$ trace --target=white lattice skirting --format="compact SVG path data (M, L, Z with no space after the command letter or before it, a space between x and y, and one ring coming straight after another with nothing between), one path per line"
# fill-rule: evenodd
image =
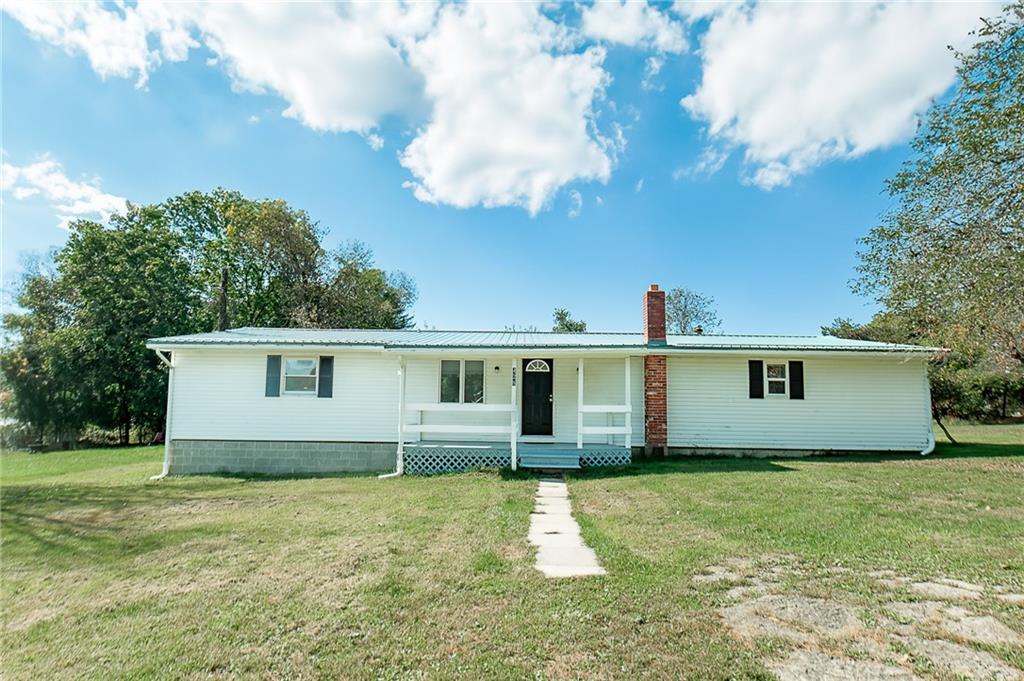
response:
M506 468L510 466L511 450L497 448L482 450L477 447L433 447L427 448L407 447L404 454L405 473L416 475L429 475L462 472L490 468ZM585 467L600 467L631 465L631 453L626 449L604 450L591 450L583 449L580 454L580 466Z
M609 451L586 452L580 455L580 465L585 468L590 467L626 466L631 464L631 453L627 450L613 452Z
M468 471L488 468L510 467L511 450L491 450L483 451L471 448L451 448L426 450L410 448L404 454L405 470L408 474L425 475Z

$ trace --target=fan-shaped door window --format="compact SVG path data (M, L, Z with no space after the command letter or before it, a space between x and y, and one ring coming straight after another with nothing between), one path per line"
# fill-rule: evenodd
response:
M525 369L526 372L539 372L550 373L550 365L545 360L539 359L534 359L528 363Z

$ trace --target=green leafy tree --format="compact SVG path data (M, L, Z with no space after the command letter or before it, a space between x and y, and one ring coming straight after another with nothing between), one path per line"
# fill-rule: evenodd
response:
M68 326L72 303L54 270L38 262L30 264L14 299L16 310L5 315L3 321L8 336L0 353L0 370L4 386L2 406L3 414L31 427L34 441L42 442L48 439L65 443L73 440L85 424L88 403L79 389L75 351L77 340L74 329Z
M322 246L322 232L306 213L277 200L250 200L235 192L218 189L212 193L190 192L151 207L130 206L124 215L114 215L106 226L88 221L73 222L67 243L53 258L51 268L32 268L16 295L17 308L3 319L7 335L0 358L3 387L0 398L4 413L32 426L39 439L67 439L89 425L118 432L123 443L134 433L160 430L164 415L166 394L165 372L153 352L145 348L146 338L204 331L231 325L375 328L407 328L417 291L409 276L376 268L369 247L353 242L329 254Z
M159 206L170 228L182 235L185 241L185 256L200 285L203 303L199 324L206 330L231 326L295 326L316 318L315 309L322 291L326 253L321 244L323 233L304 211L294 209L282 200L251 200L234 191L218 189L210 193L190 192L169 199Z
M698 326L703 331L713 331L720 327L721 321L716 311L714 299L683 287L676 287L666 293L666 326L669 333L686 334L692 334Z
M931 338L945 338L954 347L982 348L992 366L1024 368L1024 124L1024 2L1007 6L999 17L983 21L972 51L958 54L958 88L950 100L934 104L911 144L914 154L887 185L895 204L864 240L854 290L876 297L891 313L914 320Z
M315 303L304 311L308 316L297 318L302 325L332 328L410 328L413 324L411 309L417 297L416 285L409 276L400 272L387 272L374 266L373 253L364 243L355 241L345 244L332 254L332 264L327 269L327 279Z
M568 310L564 308L556 308L553 313L553 317L554 325L552 329L553 332L572 333L582 333L586 332L587 326L586 322L582 320L577 320L573 318Z
M72 338L77 380L88 401L88 420L102 428L117 429L122 443L128 443L133 427L158 430L164 417L166 376L153 352L144 346L147 338L193 332L199 299L196 283L183 255L185 245L181 235L167 228L159 208L130 206L126 214L112 216L109 227L88 220L72 223L70 239L54 260L70 312L65 329Z

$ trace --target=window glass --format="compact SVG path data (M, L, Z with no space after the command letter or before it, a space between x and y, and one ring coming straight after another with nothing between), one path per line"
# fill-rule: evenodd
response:
M484 399L484 361L472 361L466 360L465 365L464 392L464 402L469 403L482 403Z
M786 364L767 364L767 375L769 379L775 378L786 379Z
M460 364L459 360L441 360L441 377L440 381L441 387L440 402L459 402Z
M285 384L284 388L285 392L296 392L303 393L316 391L316 380L317 364L315 359L286 359L285 364Z
M769 394L779 394L783 395L786 393L785 380L769 380L768 385L768 390Z

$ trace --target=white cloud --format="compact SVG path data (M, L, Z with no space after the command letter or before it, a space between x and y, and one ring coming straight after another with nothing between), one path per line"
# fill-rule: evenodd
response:
M644 178L640 178L635 184L634 189L635 193L638 193L642 191L644 186Z
M487 3L440 7L432 3L172 3L108 4L16 2L3 7L34 36L74 53L84 53L101 76L135 77L140 87L162 62L186 59L193 48L205 47L211 54L205 62L228 73L235 91L278 94L287 104L283 114L314 130L361 133L373 149L380 146L379 124L390 115L420 127L399 159L413 177L407 184L421 200L460 206L521 206L536 214L567 182L607 179L625 138L612 122L607 136L598 132L596 107L610 78L603 68L604 50L599 46L582 47L580 30L547 17L539 4ZM617 10L642 20L644 35L626 39L666 50L681 50L676 24L646 5L638 11L624 7Z
M585 36L597 40L672 53L682 53L688 48L683 24L672 19L666 14L651 6L645 1L598 1L582 10L582 31Z
M441 11L436 29L410 47L410 64L425 76L425 94L432 106L431 119L401 155L401 162L417 179L407 184L421 200L465 207L522 206L535 215L561 186L576 180L608 180L612 165L613 142L596 132L593 103L602 96L609 77L601 67L605 54L599 46L572 53L566 29L544 16L536 4L483 3L464 6L448 5Z
M703 151L697 161L691 166L677 168L672 175L674 181L686 178L692 178L708 177L719 172L728 159L730 154L728 150L711 147L707 147Z
M685 18L687 22L692 23L712 16L730 4L736 4L739 0L676 0L673 5L673 11L677 14Z
M70 53L84 53L100 76L136 77L138 86L144 86L150 74L162 61L183 61L201 42L214 54L205 63L225 69L235 90L258 93L275 92L289 103L283 113L316 130L367 133L385 115L414 109L418 102L418 76L407 67L397 44L430 28L435 8L429 4L354 3L341 5L326 3L179 3L146 2L133 6L106 7L97 3L78 2L60 3L14 0L3 7L35 37L62 47Z
M792 178L830 160L851 158L898 143L912 135L919 114L954 82L954 62L945 45L967 46L978 17L993 13L995 5L963 3L898 3L894 4L816 3L768 3L756 5L735 4L706 8L713 17L701 41L702 79L697 91L680 102L694 118L704 121L713 143L745 148L746 180L765 189L788 184Z
M661 71L665 62L664 58L658 55L652 55L645 60L644 73L641 83L642 89L660 91L664 90L664 86L657 83L656 78Z
M582 210L583 200L581 193L576 190L571 190L569 193L570 206L567 214L570 219L576 218L580 215Z
M256 93L275 92L289 103L283 114L315 130L326 131L369 133L385 115L414 111L419 101L420 77L408 67L396 42L408 39L430 25L433 7L420 4L405 6L371 3L337 5L329 3L209 3L196 6L194 19L208 48L218 57L219 65L227 71L236 90Z
M251 124L252 125L258 124L260 121L260 117L255 114L251 114L247 119L247 123Z
M61 164L51 158L45 157L36 163L19 167L5 162L0 165L0 190L11 193L16 200L38 197L52 205L56 211L60 226L65 228L69 222L77 218L98 218L104 220L115 212L124 212L126 208L126 198L102 192L98 178L80 182L68 178Z
M180 61L186 59L189 48L197 46L176 14L166 13L157 5L109 10L98 4L79 2L39 2L35 0L7 0L2 8L20 22L33 36L64 48L70 54L82 53L87 57L92 67L101 76L136 77L138 87L144 86L150 72L161 60ZM155 33L159 48L149 45L149 33Z
M366 139L368 144L374 151L378 151L383 148L384 144L384 139L380 135L374 134L369 134Z

